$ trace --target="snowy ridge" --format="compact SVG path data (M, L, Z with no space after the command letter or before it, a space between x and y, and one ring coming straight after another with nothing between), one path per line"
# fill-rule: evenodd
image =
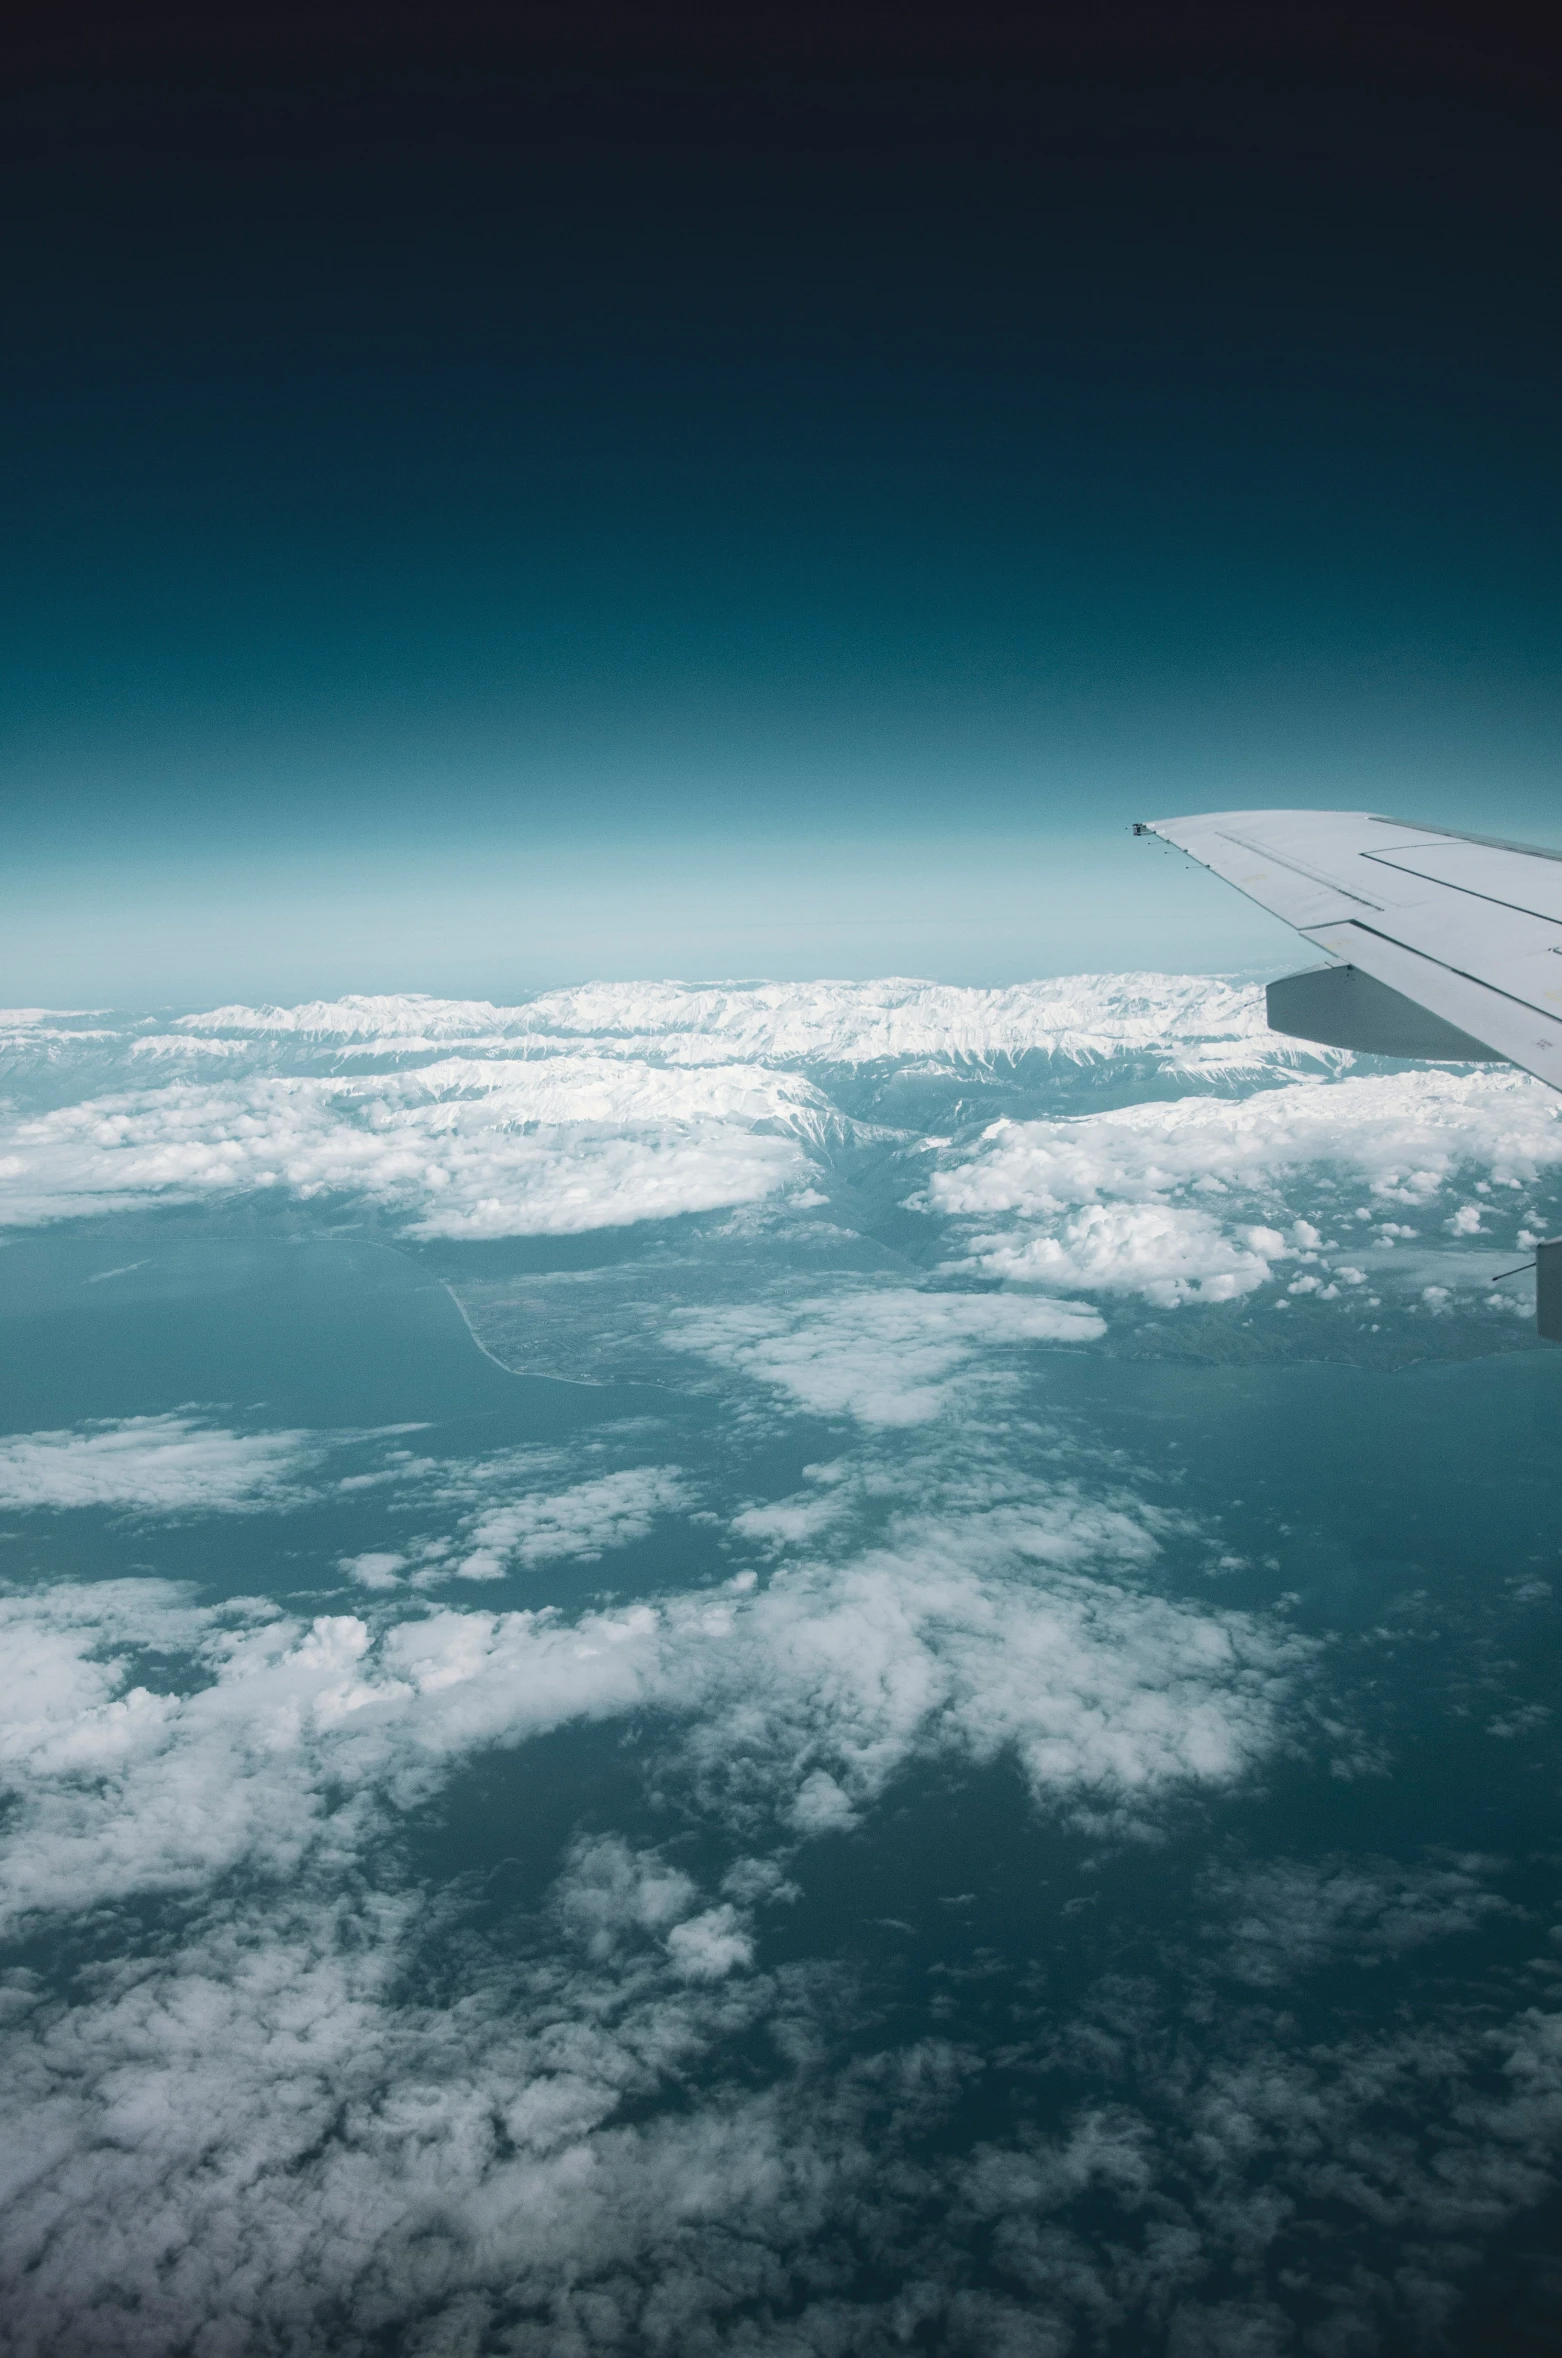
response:
M294 1036L356 1042L407 1040L421 1045L505 1034L508 1019L520 1011L477 1000L446 1000L418 993L378 995L351 994L334 1001L310 1001L292 1007L233 1004L179 1018L175 1030L184 1033Z
M552 992L513 1008L409 994L311 1003L290 1009L229 1006L179 1019L173 1037L188 1039L285 1039L367 1050L423 1052L456 1042L490 1051L560 1053L589 1040L597 1053L693 1064L724 1060L852 1066L926 1058L984 1063L1042 1053L1078 1061L1127 1053L1223 1050L1233 1066L1295 1051L1267 1031L1260 990L1218 978L1133 974L1073 977L985 989L912 980L692 986L675 983L601 984Z
M0 1116L0 1225L260 1193L354 1201L393 1215L408 1235L472 1238L571 1233L773 1203L785 1218L827 1205L838 1157L859 1173L877 1158L881 1202L951 1225L952 1265L987 1282L1177 1303L1236 1299L1268 1284L1301 1251L1291 1224L1316 1222L1319 1172L1349 1173L1378 1206L1405 1205L1474 1240L1535 1219L1562 1155L1562 1104L1515 1072L1357 1071L1350 1055L1300 1046L1267 1031L1260 990L1216 977L1080 976L987 990L900 979L869 983L605 984L553 992L516 1007L416 995L358 996L282 1009L229 1006L168 1021L21 1016L0 1037L11 1102ZM1512 1207L1506 1224L1464 1193L1496 1186ZM1317 1291L1352 1283L1320 1263Z

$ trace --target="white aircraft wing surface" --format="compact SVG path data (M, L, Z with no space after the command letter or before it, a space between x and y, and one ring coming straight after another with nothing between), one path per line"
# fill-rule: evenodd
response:
M1270 986L1270 1020L1279 1029L1349 1047L1449 1059L1506 1058L1562 1091L1562 855L1433 827L1415 827L1359 811L1263 810L1186 816L1149 822L1140 829L1176 846L1292 926L1334 963Z

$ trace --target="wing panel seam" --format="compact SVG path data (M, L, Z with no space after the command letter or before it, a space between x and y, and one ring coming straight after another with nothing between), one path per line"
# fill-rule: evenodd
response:
M1437 888L1458 892L1468 897L1478 898L1489 905L1502 907L1562 930L1562 921L1522 903L1516 903L1448 878L1427 876L1423 871L1409 867L1385 853L1365 852L1359 856L1376 864L1385 865Z
M1370 812L1366 816L1374 823L1438 837L1442 839L1463 842L1562 863L1562 851L1516 842L1511 839L1496 838L1426 823L1414 824Z
M1339 883L1336 878L1227 830L1221 830L1222 839L1255 854L1266 861L1304 878L1360 905L1382 913L1383 905Z

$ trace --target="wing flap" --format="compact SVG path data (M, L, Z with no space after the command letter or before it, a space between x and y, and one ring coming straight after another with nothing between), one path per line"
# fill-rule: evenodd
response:
M1270 1029L1288 1036L1359 1052L1407 1058L1461 1062L1492 1061L1496 1052L1404 993L1394 989L1356 964L1334 963L1282 978L1266 986L1266 1014Z
M1493 1051L1533 1073L1553 1087L1562 1090L1562 1025L1550 1026L1526 1004L1363 925L1350 923L1313 930L1308 936L1331 955L1355 965Z

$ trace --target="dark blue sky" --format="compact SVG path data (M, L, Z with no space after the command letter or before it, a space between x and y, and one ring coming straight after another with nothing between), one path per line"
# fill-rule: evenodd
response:
M500 993L585 973L917 971L996 981L1083 965L1279 963L1288 937L1122 837L1133 816L1255 802L1344 803L1557 841L1562 189L1553 62L1515 19L1364 11L1091 11L515 15L275 10L35 38L1 123L7 200L3 746L9 818L0 996L128 1001L401 986Z

